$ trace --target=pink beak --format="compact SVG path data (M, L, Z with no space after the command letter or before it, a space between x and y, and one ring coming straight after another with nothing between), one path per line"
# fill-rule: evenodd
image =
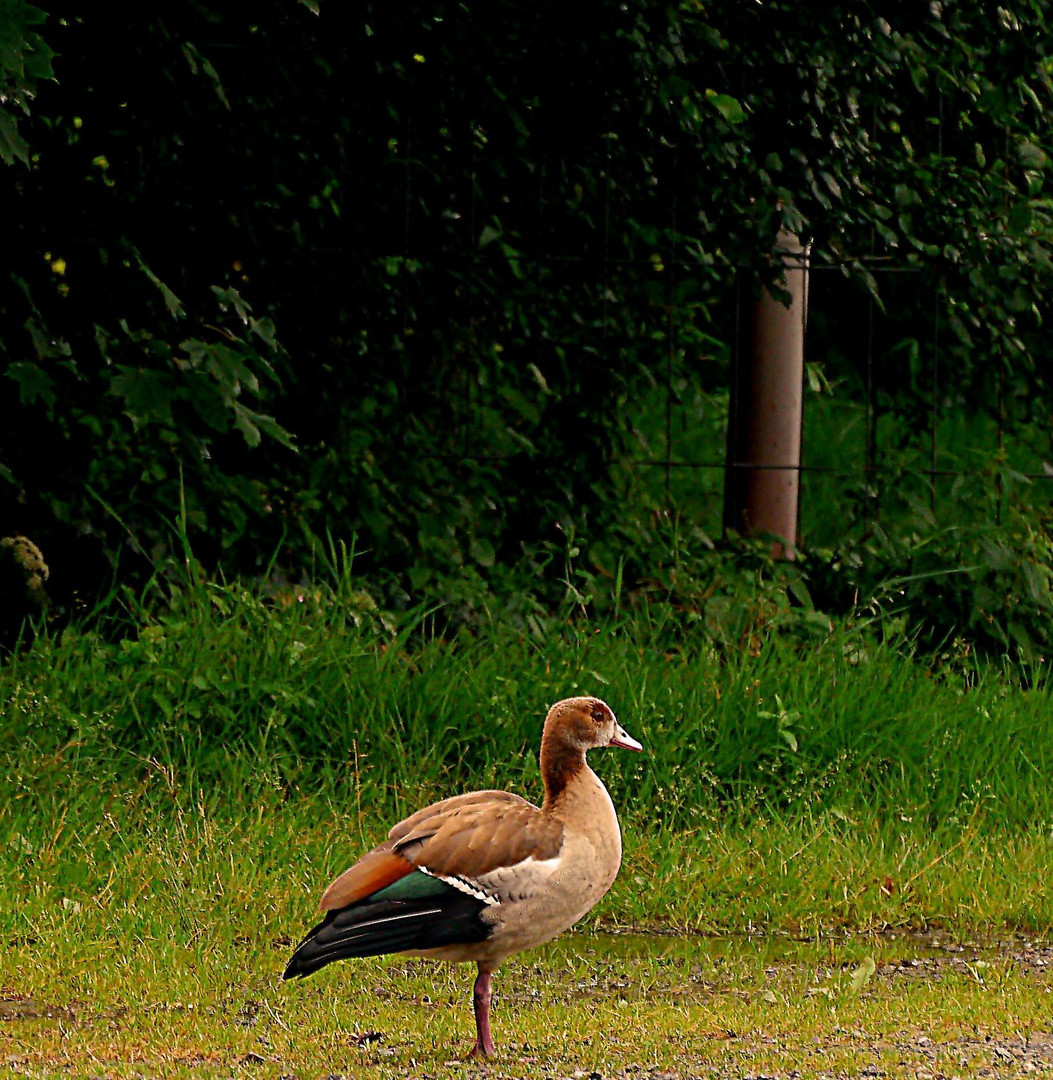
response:
M611 747L618 747L636 751L643 751L643 745L628 734L620 725L616 724L614 733L608 744Z

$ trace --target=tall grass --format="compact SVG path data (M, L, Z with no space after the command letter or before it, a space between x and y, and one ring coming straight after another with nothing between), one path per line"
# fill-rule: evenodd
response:
M620 921L720 929L876 926L895 922L1039 925L1053 906L1037 894L1053 828L1053 713L1044 681L981 665L935 673L901 646L867 644L845 631L805 647L769 636L756 653L732 653L669 631L668 614L637 612L598 626L578 617L518 630L500 623L447 640L435 616L419 611L393 622L344 574L332 586L270 599L240 585L191 584L159 605L129 604L123 614L38 640L0 669L0 921L16 937L39 917L85 918L85 908L134 912L158 933L176 934L187 911L225 895L274 926L302 911L305 896L419 802L472 787L503 787L538 797L537 743L546 705L576 692L602 695L649 753L593 755L620 811L627 838L626 869L603 913Z

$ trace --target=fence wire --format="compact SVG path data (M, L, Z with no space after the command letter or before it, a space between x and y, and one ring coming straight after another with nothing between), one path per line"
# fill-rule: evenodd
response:
M799 540L804 546L835 544L850 531L860 535L922 511L953 525L980 511L1001 522L1005 506L1007 475L1017 484L1046 485L1053 477L1048 431L1026 414L1009 415L1005 371L999 367L993 397L959 385L943 325L937 282L927 271L877 258L866 263L883 299L879 305L870 291L812 251L806 327L803 433L800 474ZM636 340L618 347L636 349L642 374L621 418L625 439L608 464L626 490L658 512L680 514L711 535L720 534L727 455L728 390L740 352L741 297L734 270L719 271L684 253L677 197L669 198L665 221L646 257L636 256L620 231L629 214L615 206L610 154L598 227L587 250L575 253L553 238L564 217L550 214L552 198L565 196L569 162L538 164L531 217L533 234L517 238L521 249L506 256L520 280L531 282L528 322L521 358L541 373L551 368L553 350L580 339L581 327L571 328L566 342L543 332L560 290L590 291L595 298L593 321L599 350L609 350L627 327L619 312L629 305L637 312ZM449 403L458 441L436 454L463 462L502 461L503 454L481 443L482 414L501 389L487 376L485 351L474 347L465 354L466 371ZM474 267L493 257L481 242L487 228L474 162L462 178L465 244L440 252L451 265ZM409 152L404 173L403 254L409 259L420 253ZM487 299L470 288L463 315L470 343L485 326L492 334L496 319Z

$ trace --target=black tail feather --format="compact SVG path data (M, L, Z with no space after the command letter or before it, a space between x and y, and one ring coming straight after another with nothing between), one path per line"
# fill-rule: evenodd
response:
M447 945L481 942L489 936L492 928L479 917L487 905L479 898L452 890L444 897L431 896L404 900L364 901L328 912L325 919L311 930L295 951L284 972L283 979L305 976L334 961L347 958L373 956L408 950L430 949Z

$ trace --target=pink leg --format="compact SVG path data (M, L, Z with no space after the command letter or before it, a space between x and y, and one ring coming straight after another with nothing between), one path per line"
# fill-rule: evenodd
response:
M477 1031L477 1038L470 1056L484 1055L489 1056L495 1053L490 1028L491 981L491 972L479 964L479 972L474 984L473 993L473 1000Z

